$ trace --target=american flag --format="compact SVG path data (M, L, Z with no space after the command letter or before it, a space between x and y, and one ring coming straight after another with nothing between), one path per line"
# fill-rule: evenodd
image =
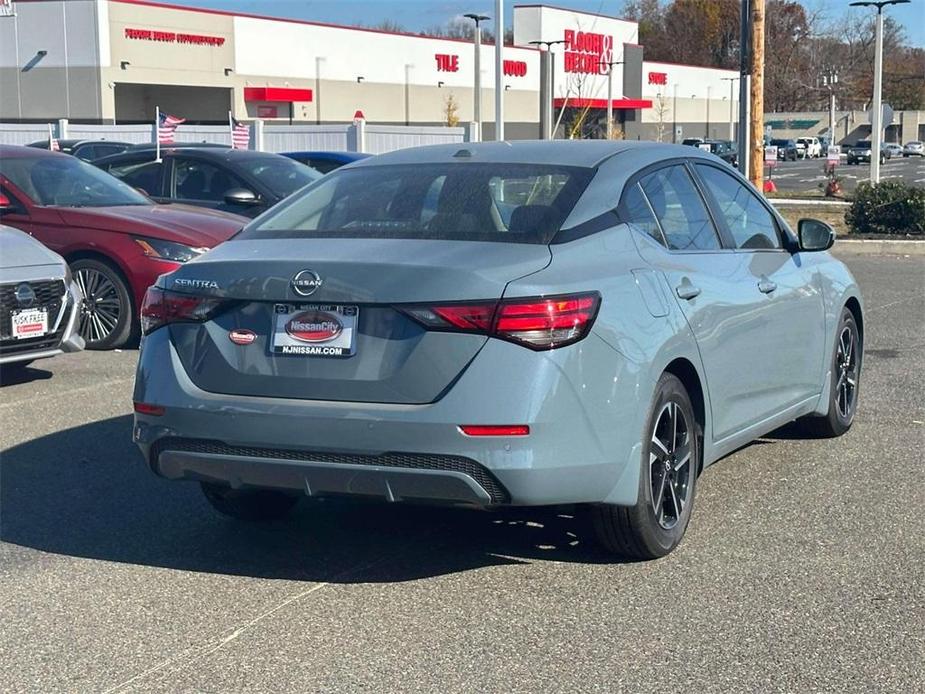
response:
M249 126L240 122L232 116L230 119L232 146L235 149L249 149L250 137L250 130Z
M162 112L159 117L158 128L157 127L158 142L162 144L172 144L174 141L174 136L177 126L185 122L185 119L176 117Z
M51 136L49 143L49 151L60 151L60 147L59 143L57 139Z

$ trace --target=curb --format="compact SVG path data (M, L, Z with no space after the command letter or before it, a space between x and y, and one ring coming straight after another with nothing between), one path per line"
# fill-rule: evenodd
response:
M865 255L882 255L925 256L925 240L887 240L873 239L855 240L839 238L833 248L834 251L848 254Z
M784 206L831 206L836 207L849 206L851 202L840 200L820 200L806 199L784 198L767 198L768 202L773 206L779 205Z

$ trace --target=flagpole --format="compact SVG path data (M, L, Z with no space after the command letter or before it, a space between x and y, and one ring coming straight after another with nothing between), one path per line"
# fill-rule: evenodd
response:
M53 151L53 127L51 123L48 123L48 136L49 138L48 143L48 147L49 151Z
M229 134L231 138L231 145L234 150L234 129L232 121L232 111L229 109L228 114Z
M156 113L154 133L155 137L156 147L156 157L155 162L161 162L160 151L160 140L159 133L160 113L159 106L156 106Z

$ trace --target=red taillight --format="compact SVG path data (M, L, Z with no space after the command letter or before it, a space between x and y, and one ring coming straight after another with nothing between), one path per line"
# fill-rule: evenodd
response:
M469 436L525 436L529 435L529 425L460 425L459 428L461 432Z
M167 324L178 322L202 322L214 316L220 306L225 302L221 299L217 298L176 293L157 287L149 287L145 295L140 314L142 333L146 335Z
M161 416L166 412L164 407L141 402L133 402L134 412L152 416Z
M518 343L536 350L552 349L577 342L586 336L595 318L600 302L600 296L597 292L546 297L507 299L496 302L457 303L428 306L402 307L403 311L430 329L436 330L469 332L488 335Z

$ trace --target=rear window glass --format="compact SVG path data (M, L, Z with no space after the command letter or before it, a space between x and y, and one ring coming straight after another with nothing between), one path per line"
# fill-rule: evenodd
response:
M335 171L255 221L239 234L238 239L271 238L324 237L436 239L535 243L549 243L571 211L593 174L593 169L549 165L461 163L373 166Z

